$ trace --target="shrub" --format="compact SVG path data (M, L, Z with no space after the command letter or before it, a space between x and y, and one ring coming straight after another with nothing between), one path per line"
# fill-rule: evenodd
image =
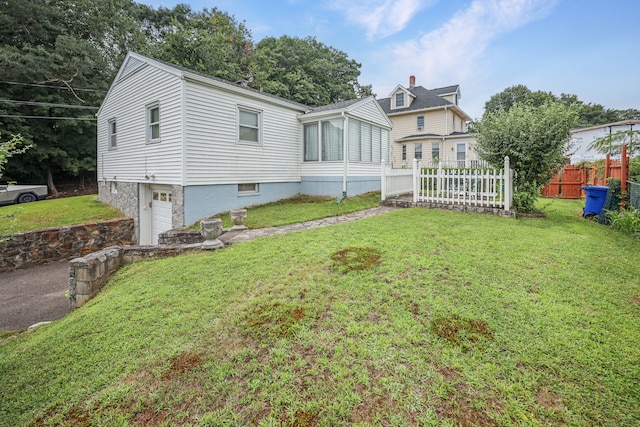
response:
M640 238L640 210L630 206L627 210L615 211L608 211L606 214L610 223L611 228L624 234Z

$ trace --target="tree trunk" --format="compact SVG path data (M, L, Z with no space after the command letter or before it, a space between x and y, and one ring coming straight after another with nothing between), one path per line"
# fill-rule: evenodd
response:
M57 196L59 193L54 184L52 175L50 167L47 167L47 185L52 195Z

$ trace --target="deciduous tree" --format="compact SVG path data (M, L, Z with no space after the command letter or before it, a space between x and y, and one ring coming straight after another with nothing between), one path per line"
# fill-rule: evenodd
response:
M570 131L575 125L579 117L575 109L555 101L536 106L526 103L515 103L507 110L503 109L486 113L477 125L478 132L476 149L480 156L498 168L503 162L505 156L509 156L511 164L516 173L515 182L514 207L518 211L529 212L534 210L534 203L538 196L541 188L548 182L555 168L563 164L566 145L570 137Z

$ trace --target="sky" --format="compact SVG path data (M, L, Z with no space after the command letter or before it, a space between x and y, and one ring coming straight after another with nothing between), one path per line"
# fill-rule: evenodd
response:
M361 65L359 82L364 85L371 84L377 98L386 98L398 84L408 87L410 74L416 76L416 84L429 89L458 84L461 89L460 107L474 119L480 118L490 97L513 85L523 84L533 91L542 90L559 95L563 93L577 95L581 101L615 109L640 108L640 0L317 0L136 0L154 7L172 7L178 3L187 3L196 11L216 8L234 16L238 22L244 22L256 43L266 37L314 37L319 41L342 51Z

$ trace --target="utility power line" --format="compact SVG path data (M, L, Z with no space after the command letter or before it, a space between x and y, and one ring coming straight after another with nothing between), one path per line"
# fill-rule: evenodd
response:
M6 81L0 81L1 84L17 85L37 87L51 88L65 90L81 91L92 92L106 92L106 90L99 89L77 88L72 88L60 86L47 85L43 84L25 83Z
M60 117L38 116L16 115L0 115L0 118L17 118L34 119L38 119L61 120L69 120L90 121L96 121L96 118L84 117Z
M0 103L9 103L21 105L40 106L50 107L57 108L70 108L81 109L98 110L100 107L85 106L79 105L63 104L49 103L30 101L24 101L14 100L0 99Z

